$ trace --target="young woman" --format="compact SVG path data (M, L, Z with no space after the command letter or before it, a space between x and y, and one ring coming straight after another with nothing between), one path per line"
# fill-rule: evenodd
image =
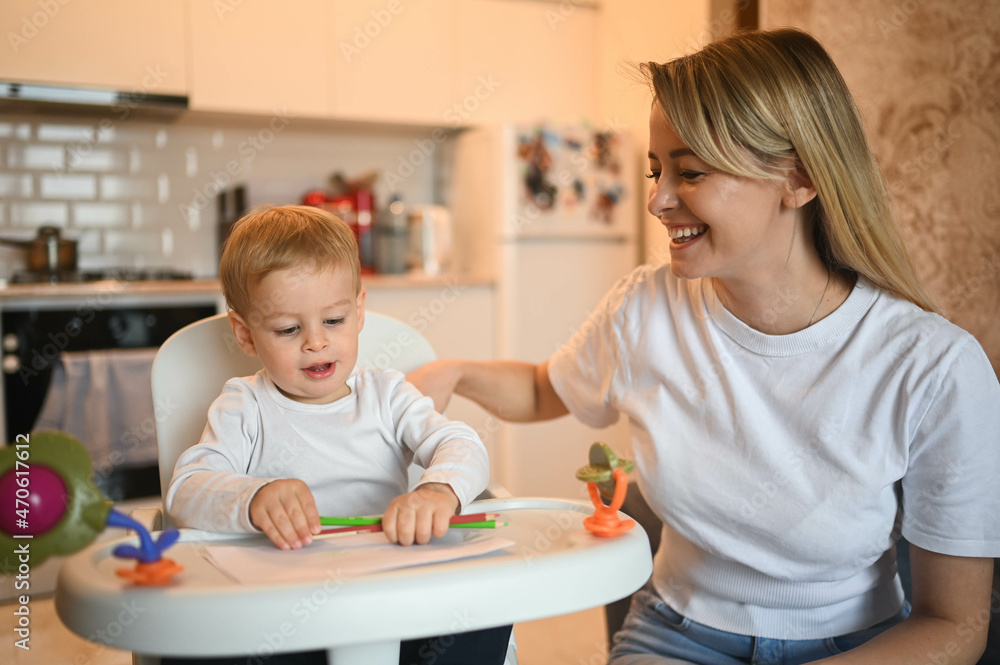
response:
M670 236L668 265L640 267L617 284L575 336L545 363L439 361L408 377L442 408L453 392L472 398L500 417L524 422L571 414L593 427L608 426L622 414L629 417L641 491L665 525L650 584L637 595L612 650L611 663L805 663L827 658L844 663L976 662L985 645L993 561L1000 553L1000 384L977 340L939 316L917 280L891 215L887 195L849 91L826 51L806 33L789 29L739 34L666 64L643 65L655 97L650 116L650 210ZM905 604L895 564L900 533L910 542L914 606Z

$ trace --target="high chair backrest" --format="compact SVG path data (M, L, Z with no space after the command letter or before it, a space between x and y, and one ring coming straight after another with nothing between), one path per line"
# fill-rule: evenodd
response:
M219 394L228 378L252 375L261 368L259 360L244 353L237 345L227 314L218 314L186 326L167 339L156 353L152 368L152 394L155 408L161 497L165 495L177 460L182 452L199 441L206 424L208 408ZM417 331L402 321L386 315L367 311L359 341L358 368L389 367L407 372L435 359L435 353L429 342ZM168 525L169 519L164 510L164 526Z

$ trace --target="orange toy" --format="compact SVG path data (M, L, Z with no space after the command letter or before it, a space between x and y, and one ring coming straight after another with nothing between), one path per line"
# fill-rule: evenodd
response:
M627 474L633 470L634 464L629 460L619 459L607 444L597 442L592 445L590 451L590 464L579 469L576 474L577 478L587 483L588 491L595 508L594 514L584 520L585 527L595 535L601 537L615 537L635 527L635 522L629 519L623 520L618 516L618 512L623 504L627 489ZM601 497L602 490L605 495L612 495L611 504L605 505Z

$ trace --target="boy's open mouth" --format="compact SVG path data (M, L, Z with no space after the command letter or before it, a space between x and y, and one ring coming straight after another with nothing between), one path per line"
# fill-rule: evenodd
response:
M319 379L326 378L332 374L335 367L335 363L318 363L302 369L310 378Z

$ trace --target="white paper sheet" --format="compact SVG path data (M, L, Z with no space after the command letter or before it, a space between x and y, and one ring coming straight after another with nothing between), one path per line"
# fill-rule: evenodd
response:
M513 541L484 533L453 529L444 538L434 539L428 544L405 547L390 543L383 533L375 533L317 539L303 549L288 551L278 549L268 541L255 546L209 545L204 547L205 558L222 572L241 584L266 582L283 583L298 582L335 577L349 577L398 568L430 564L477 556L500 550L515 545Z

